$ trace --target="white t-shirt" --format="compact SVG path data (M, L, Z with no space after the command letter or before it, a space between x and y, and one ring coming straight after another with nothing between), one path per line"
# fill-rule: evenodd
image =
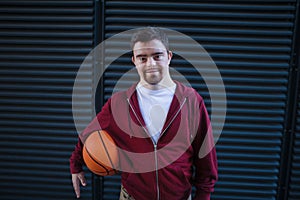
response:
M174 86L157 90L151 90L144 87L140 84L138 84L136 90L137 88L137 91L139 106L149 134L154 142L157 143L158 139L160 135L166 119L176 88L176 84L174 84Z

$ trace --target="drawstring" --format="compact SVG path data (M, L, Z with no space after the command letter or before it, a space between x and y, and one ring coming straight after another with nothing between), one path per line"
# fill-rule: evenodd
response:
M187 101L187 106L188 114L188 118L189 130L190 136L189 140L191 144L193 140L193 131L190 130L192 130L192 126L191 122L192 124L191 116L190 103L188 97L186 97Z
M130 134L130 138L132 138L133 129L132 128L132 120L130 114L130 109L128 109L127 112L129 123ZM127 100L129 104L129 100L127 98Z
M145 133L149 135L147 130L143 125L143 124L135 111L131 104L129 99L127 97L127 101L136 118L142 127L145 132ZM130 116L130 113L129 114Z

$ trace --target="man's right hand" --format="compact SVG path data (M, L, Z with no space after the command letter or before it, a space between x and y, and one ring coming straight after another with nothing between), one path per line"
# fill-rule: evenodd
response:
M86 186L86 180L84 174L84 172L79 172L81 173L72 174L72 181L74 190L76 194L76 197L79 198L80 198L80 183L82 186Z

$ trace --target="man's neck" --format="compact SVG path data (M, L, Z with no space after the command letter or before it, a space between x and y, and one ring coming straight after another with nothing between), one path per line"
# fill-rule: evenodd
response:
M148 89L153 90L158 90L166 88L172 87L176 84L174 82L171 78L168 78L164 79L158 83L156 84L150 84L144 81L140 81L139 84Z

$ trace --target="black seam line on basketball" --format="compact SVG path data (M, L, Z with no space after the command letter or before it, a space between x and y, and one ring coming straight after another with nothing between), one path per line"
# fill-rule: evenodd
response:
M103 168L105 169L107 175L108 175L110 171L106 168L106 166L96 160L88 150L87 147L85 147L86 151L92 160L98 164Z
M106 146L103 140L102 135L98 129L98 133L103 145L107 155L108 155L109 160L113 170L116 172L115 168L111 159L110 155Z

